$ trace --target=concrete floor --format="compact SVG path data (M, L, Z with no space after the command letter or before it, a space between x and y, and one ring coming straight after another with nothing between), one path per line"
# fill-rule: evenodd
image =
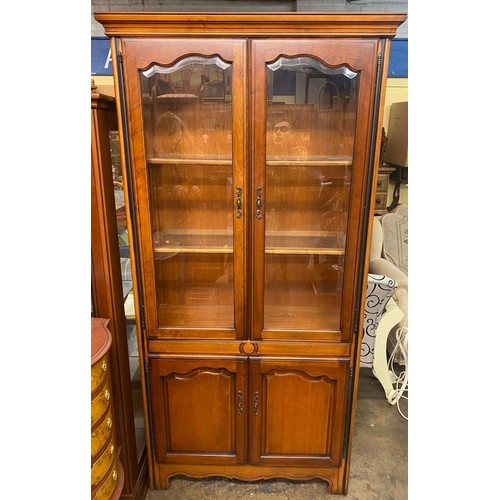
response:
M352 453L349 489L348 494L342 498L357 500L406 500L408 496L408 421L401 416L396 406L392 406L387 402L381 385L373 376L370 369L361 369ZM243 482L221 478L193 479L181 476L172 478L170 488L166 490L149 490L145 500L163 500L167 499L186 500L218 499L225 500L236 500L247 499L258 500L272 498L276 500L311 500L330 499L334 497L327 492L326 483L320 480L315 481L297 482L282 479L251 482ZM400 399L400 409L406 416L408 407L406 400Z

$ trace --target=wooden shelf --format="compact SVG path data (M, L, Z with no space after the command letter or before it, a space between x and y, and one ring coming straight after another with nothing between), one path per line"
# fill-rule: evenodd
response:
M345 250L342 235L320 231L271 231L266 234L265 254L294 255L345 255ZM196 231L184 230L174 230L162 233L164 244L159 244L154 247L154 252L158 254L173 254L186 253L209 254L230 254L234 253L232 233L230 230L202 230Z
M167 254L171 252L172 256L179 253L216 254L233 254L233 234L232 230L212 230L208 229L204 230L179 230L173 229L171 230L162 230L159 237L160 243L155 245L154 250L155 254Z
M345 255L344 237L340 234L323 231L269 231L266 235L265 254L296 255Z
M170 157L148 157L147 162L152 165L166 164L206 166L231 166L233 161L232 158L223 156L220 157L204 155L191 156L187 157L180 156ZM352 157L327 157L315 158L304 160L285 159L275 160L266 160L266 166L281 166L285 167L296 166L313 167L336 166L352 166Z
M276 255L345 255L345 250L337 248L332 249L328 248L311 248L289 247L273 247L265 249L265 255Z
M338 329L340 322L340 307L334 305L326 307L310 306L274 306L270 305L265 307L264 312L264 329L281 330L306 330L308 331L315 330L319 331L326 330Z
M201 296L199 305L176 305L160 304L158 308L159 326L167 326L189 328L230 328L234 326L234 309L232 305L208 305Z
M227 245L221 246L213 245L215 246L156 246L153 251L160 254L171 253L173 257L173 255L181 253L198 254L233 254L233 247L225 246Z
M232 159L227 157L209 157L206 155L198 155L200 156L178 157L180 156L172 157L148 157L147 162L152 165L182 165L205 166L227 166L231 167L233 163Z
M285 167L294 166L317 167L322 166L352 166L352 157L346 156L339 157L333 156L335 157L325 157L309 158L305 160L285 159L276 160L268 159L266 161L266 166L281 166Z

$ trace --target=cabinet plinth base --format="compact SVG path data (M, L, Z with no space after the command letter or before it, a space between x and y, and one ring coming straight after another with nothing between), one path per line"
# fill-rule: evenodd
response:
M231 479L246 481L268 480L275 479L288 479L298 481L303 481L317 479L323 480L327 482L327 489L329 493L339 495L347 494L343 487L342 480L344 468L321 468L291 467L287 466L279 467L240 465L233 466L207 465L198 465L156 464L155 477L156 489L168 489L170 486L170 481L172 477L180 475L192 478L199 479L211 477L221 477Z

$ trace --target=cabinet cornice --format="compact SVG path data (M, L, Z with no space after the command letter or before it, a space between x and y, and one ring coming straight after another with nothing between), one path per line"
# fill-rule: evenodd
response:
M133 37L156 36L249 36L261 37L311 36L309 35L336 37L395 37L397 28L407 19L407 14L391 13L276 13L271 14L247 13L192 13L175 14L152 12L133 13L129 12L94 13L95 19L103 25L107 36L126 36Z

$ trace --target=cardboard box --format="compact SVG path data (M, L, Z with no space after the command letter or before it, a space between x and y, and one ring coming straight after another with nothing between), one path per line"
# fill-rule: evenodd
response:
M399 102L391 104L387 135L387 147L384 159L386 163L406 167L408 167L408 101L403 102Z

